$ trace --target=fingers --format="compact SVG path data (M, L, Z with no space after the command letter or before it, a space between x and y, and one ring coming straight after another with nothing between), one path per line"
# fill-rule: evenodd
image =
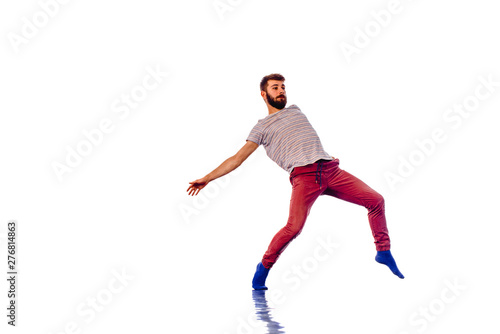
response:
M203 178L202 179L198 179L189 183L190 185L186 191L188 192L188 195L195 196L200 192L200 190L204 188L207 183Z
M188 195L195 196L198 194L203 187L198 186L193 182L189 182L194 184L190 185L186 191L188 192Z
M188 195L195 196L199 193L201 189L195 189L193 188L188 194Z
M188 191L188 195L192 195L191 196L195 193L197 189L193 186L190 186L187 191Z

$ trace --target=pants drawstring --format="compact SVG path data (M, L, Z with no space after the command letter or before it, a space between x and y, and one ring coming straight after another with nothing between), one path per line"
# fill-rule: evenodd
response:
M315 182L318 183L317 179L318 179L319 176L319 180L320 190L321 188L321 178L322 180L321 176L322 168L323 161L320 161L318 164L316 174ZM318 172L319 170L319 174Z

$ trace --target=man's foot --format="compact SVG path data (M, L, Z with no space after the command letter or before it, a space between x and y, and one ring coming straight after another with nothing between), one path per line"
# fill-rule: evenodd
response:
M376 254L375 260L380 263L383 264L387 265L393 273L397 276L402 279L404 279L403 275L399 270L393 257L389 249L385 251L377 251L377 256Z
M252 287L256 290L265 290L269 289L265 286L265 282L270 269L265 268L262 263L261 261L257 266L255 274L252 283Z

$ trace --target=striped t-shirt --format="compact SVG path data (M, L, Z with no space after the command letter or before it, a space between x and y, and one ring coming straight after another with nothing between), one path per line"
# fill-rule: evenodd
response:
M317 133L311 125L306 117L296 105L292 105L257 121L246 141L251 141L264 146L267 154L272 160L289 173L291 173L294 167L303 166L313 163L319 159L334 160L323 148Z

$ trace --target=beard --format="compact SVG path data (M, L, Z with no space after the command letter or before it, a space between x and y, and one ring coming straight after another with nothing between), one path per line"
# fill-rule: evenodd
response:
M268 94L266 94L266 99L269 104L270 105L275 108L279 110L283 109L286 105L287 103L287 99L285 95L282 95L283 98L276 97L278 98L274 99Z

